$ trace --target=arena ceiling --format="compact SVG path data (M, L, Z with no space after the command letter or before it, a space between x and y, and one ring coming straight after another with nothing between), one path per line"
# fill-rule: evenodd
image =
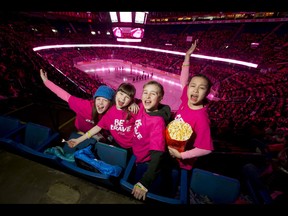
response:
M235 12L189 12L162 12L152 11L148 13L147 24L153 23L166 24L177 22L189 22L197 20L205 21L216 20L233 20L258 19L281 18L288 17L288 12L275 12L271 11L261 12L255 12L251 11L247 12L243 11ZM95 23L110 23L111 21L108 11L103 12L83 11L78 12L76 11L57 11L35 12L30 12L21 12L22 15L30 16L45 17L51 19L66 19L84 21L91 20Z

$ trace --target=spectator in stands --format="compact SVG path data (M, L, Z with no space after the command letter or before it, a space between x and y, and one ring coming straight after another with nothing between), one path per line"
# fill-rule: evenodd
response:
M113 89L107 86L103 85L98 88L93 97L94 100L90 100L79 98L75 96L71 95L60 87L56 85L48 79L47 73L42 69L40 69L40 75L43 81L44 85L62 99L67 102L71 110L72 110L76 113L75 126L79 133L81 134L85 133L89 130L96 124L97 124L104 114L112 105L113 98L115 93Z
M131 149L132 145L133 131L135 120L135 114L131 112L128 108L134 102L134 98L136 93L136 89L133 84L127 83L122 83L118 88L115 95L115 101L111 108L106 112L96 126L89 130L83 135L76 139L72 139L68 141L68 145L72 148L76 146L81 142L87 139L101 131L102 129L109 130L111 134L116 142L116 144L123 148L127 149Z
M249 194L251 197L254 204L283 204L287 205L288 191L287 183L288 177L288 165L287 160L288 148L284 148L278 153L277 157L272 159L268 157L265 166L262 166L251 163L248 163L243 166L242 171L243 175Z
M209 79L205 76L201 74L194 74L188 83L189 74L190 56L196 48L198 41L197 39L191 46L186 53L184 62L183 63L180 77L180 81L183 88L183 92L181 98L182 102L175 114L174 118L185 122L190 124L191 128L192 126L193 133L191 137L186 144L184 152L180 152L174 148L168 147L170 155L174 158L179 159L180 167L189 170L191 170L195 161L198 157L206 155L210 153L214 150L210 126L210 122L207 110L205 106L207 102L206 98L210 91L211 83Z
M158 176L163 165L163 157L167 152L165 140L165 129L171 117L171 107L160 103L164 95L164 89L162 85L155 81L150 81L143 85L143 89L139 112L137 114L134 129L134 134L132 147L133 153L136 157L136 176L135 183L132 193L135 198L141 200L141 199L145 200L149 188L157 177Z

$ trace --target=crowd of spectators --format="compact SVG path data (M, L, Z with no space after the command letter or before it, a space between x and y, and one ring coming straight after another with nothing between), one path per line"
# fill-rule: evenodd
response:
M196 54L208 55L247 61L259 64L258 69L214 62L209 60L192 60L190 68L191 73L199 72L205 74L214 84L212 88L215 96L221 100L209 102L209 113L211 117L214 138L240 145L253 138L254 127L259 129L268 128L272 121L275 126L268 132L274 136L279 135L283 137L287 136L288 129L287 106L288 91L287 86L288 70L286 66L288 57L288 42L287 22L270 23L240 23L226 24L180 25L146 26L143 42L138 45L185 52L192 42L186 38L199 39ZM45 50L34 52L31 48L42 45L90 43L103 43L116 44L115 38L111 35L104 34L105 26L100 26L104 33L92 36L87 29L87 23L80 23L73 21L57 21L44 18L5 20L0 26L0 71L1 75L0 84L1 99L25 96L35 94L34 88L41 88L38 72L41 67L45 67L51 80L75 95L88 98L102 82L74 67L77 61L88 61L98 59L118 59L158 69L170 73L179 74L181 69L182 56L144 50L106 47L88 48L66 48ZM52 26L59 29L57 33L51 31ZM255 42L260 43L256 48L250 45ZM284 142L276 139L272 143Z

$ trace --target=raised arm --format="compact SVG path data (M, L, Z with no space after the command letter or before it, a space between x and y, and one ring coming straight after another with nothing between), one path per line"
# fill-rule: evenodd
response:
M198 39L194 41L191 46L186 52L184 62L183 61L180 77L180 83L183 89L186 85L187 85L189 76L190 57L192 53L193 53L196 48L198 41Z
M55 84L49 80L46 72L42 69L40 69L40 76L45 86L58 96L58 97L67 102L68 102L69 99L71 95L60 87Z

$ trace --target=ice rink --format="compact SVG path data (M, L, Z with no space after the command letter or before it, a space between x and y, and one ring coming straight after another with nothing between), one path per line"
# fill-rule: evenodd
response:
M180 97L182 92L180 83L179 79L179 75L177 75L161 71L151 68L144 67L130 63L124 62L120 60L116 60L112 61L98 61L87 63L88 62L77 64L76 67L85 72L91 75L107 84L116 89L123 82L128 82L133 83L136 89L136 98L141 98L142 90L144 84L150 80L155 80L159 82L163 85L165 93L162 103L170 105L172 110L177 110L180 104Z

